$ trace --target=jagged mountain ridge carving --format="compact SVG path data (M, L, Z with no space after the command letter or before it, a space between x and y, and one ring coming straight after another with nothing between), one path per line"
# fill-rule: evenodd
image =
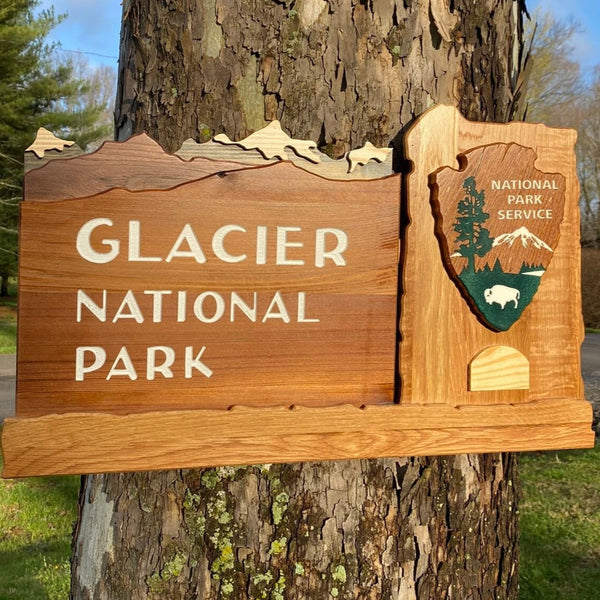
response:
M507 233L496 237L493 242L493 247L506 244L511 248L518 239L521 243L522 247L526 248L530 245L538 249L544 249L548 251L553 252L552 248L541 239L532 233L524 225L511 233Z
M189 140L174 154L169 154L155 141L143 132L123 142L106 142L96 151L62 159L58 157L40 166L31 163L25 178L28 200L51 201L87 197L115 188L137 191L152 189L163 190L216 174L275 164L274 160L267 160L256 150L249 151L242 148L244 141L225 144L214 141L201 145ZM314 147L315 151L310 150L310 158L304 157L291 161L302 169L330 180L375 179L392 175L391 149L379 149L368 145L355 151L356 161L349 155L343 159L333 160L316 150L316 143L305 140L295 140L282 133L279 125L273 125L253 134L247 139L261 140L268 145L271 136L275 135L275 143L283 147L304 148L307 152ZM96 177L91 176L95 170L110 174L110 178L100 175ZM216 150L236 147L236 151L220 152Z
M490 251L484 257L475 257L475 269L479 271L486 268L493 269L498 261L503 273L520 273L523 267L546 267L550 261L553 251L549 245L537 236L528 230L524 225L512 232L499 235L495 237ZM461 272L466 264L466 259L457 253L451 257L456 263L457 271Z
M169 189L186 182L206 177L225 170L234 171L249 167L239 163L197 159L187 162L175 155L168 154L158 143L145 134L140 134L130 138L124 142L106 142L95 152L61 160L55 160L38 169L33 169L26 174L25 179L28 199L46 201L84 197L99 193L118 187L132 191L147 189ZM110 178L90 176L96 170L110 174Z

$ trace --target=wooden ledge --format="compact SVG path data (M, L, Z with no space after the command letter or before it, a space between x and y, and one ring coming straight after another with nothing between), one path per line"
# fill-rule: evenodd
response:
M593 447L592 407L586 400L557 398L516 405L473 406L452 407L448 405L400 405L370 406L364 409L346 405L326 408L254 408L236 407L228 411L208 410L139 413L123 416L98 413L73 413L30 418L10 418L5 421L2 436L4 463L3 477L151 470L263 463L406 456L445 455L468 453L578 448Z

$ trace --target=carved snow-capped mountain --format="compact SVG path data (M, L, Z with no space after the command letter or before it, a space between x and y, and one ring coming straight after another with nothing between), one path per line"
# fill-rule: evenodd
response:
M523 248L533 247L537 249L543 249L553 253L552 249L548 244L532 233L524 226L522 226L511 233L507 233L496 237L493 242L493 247L494 247L506 244L511 247L518 241L520 241Z
M475 256L475 267L477 271L487 268L492 269L496 268L498 263L504 273L519 274L526 268L545 269L551 260L553 251L549 245L530 231L524 225L512 232L499 235L494 238L491 249L483 257ZM458 250L451 257L458 273L465 269L467 259Z

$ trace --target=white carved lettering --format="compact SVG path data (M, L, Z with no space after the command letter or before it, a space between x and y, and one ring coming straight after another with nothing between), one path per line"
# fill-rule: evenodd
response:
M199 352L194 358L194 351L192 346L187 346L185 349L185 378L189 379L193 377L193 371L197 370L209 379L212 376L213 372L210 368L203 363L200 359L207 348L204 345Z
M133 319L138 323L144 322L144 318L132 290L128 290L123 300L112 321L114 323L121 319ZM125 312L127 310L130 312Z
M287 248L302 248L304 243L296 241L297 242L288 241L287 237L288 233L299 232L303 230L299 227L277 227L276 265L304 265L304 261L297 259L287 259Z
M238 225L226 225L219 228L215 233L212 240L212 246L213 252L217 258L226 263L237 263L243 261L247 258L246 253L235 257L227 252L224 247L224 240L227 235L232 232L235 231L246 233L246 230L242 227Z
M128 258L129 262L161 262L161 257L143 257L140 250L141 242L140 228L141 226L140 222L134 220L129 222L129 235Z
M275 293L275 294L262 320L263 324L269 319L281 319L283 322L288 323L290 322L290 317L284 302L279 291Z
M106 360L106 352L102 347L96 346L82 346L76 348L75 381L83 381L85 377L85 374L90 373L99 369L103 366ZM94 358L92 363L87 366L85 365L86 359L86 353L91 353Z
M76 321L81 323L82 317L82 307L84 306L100 321L105 323L106 319L107 290L102 290L102 305L100 306L95 303L83 290L77 290L77 316Z
M107 381L116 376L124 376L129 377L132 381L137 379L137 374L130 357L126 347L124 345L120 350L106 378ZM122 363L122 368L118 368L119 363Z
M322 228L316 230L315 253L315 266L319 268L324 267L325 259L330 259L338 266L345 266L346 262L342 254L345 252L348 246L348 237L346 233L340 229L330 228ZM325 250L327 234L332 235L337 239L336 246L331 250Z
M183 228L179 236L170 251L166 259L166 262L170 262L177 257L183 257L194 258L197 263L202 264L206 262L206 258L190 224L186 224ZM189 250L181 250L180 247L185 242L188 246Z
M147 348L147 363L146 376L147 380L155 380L155 373L160 373L165 378L173 378L173 373L170 367L172 366L175 360L175 351L171 348L167 346L155 346ZM162 353L164 358L161 364L157 364L157 353Z
M76 240L76 247L79 254L86 260L93 263L100 264L108 263L118 256L120 246L118 240L111 239L107 240L102 240L101 244L108 246L109 250L105 252L97 252L92 248L90 239L93 231L100 226L113 226L112 220L105 218L96 218L87 222L80 228Z

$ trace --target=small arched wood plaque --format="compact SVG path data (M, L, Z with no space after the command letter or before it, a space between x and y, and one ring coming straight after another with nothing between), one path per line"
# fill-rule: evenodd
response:
M469 391L512 390L529 389L529 360L516 349L504 346L491 346L484 349L475 356L469 366Z

